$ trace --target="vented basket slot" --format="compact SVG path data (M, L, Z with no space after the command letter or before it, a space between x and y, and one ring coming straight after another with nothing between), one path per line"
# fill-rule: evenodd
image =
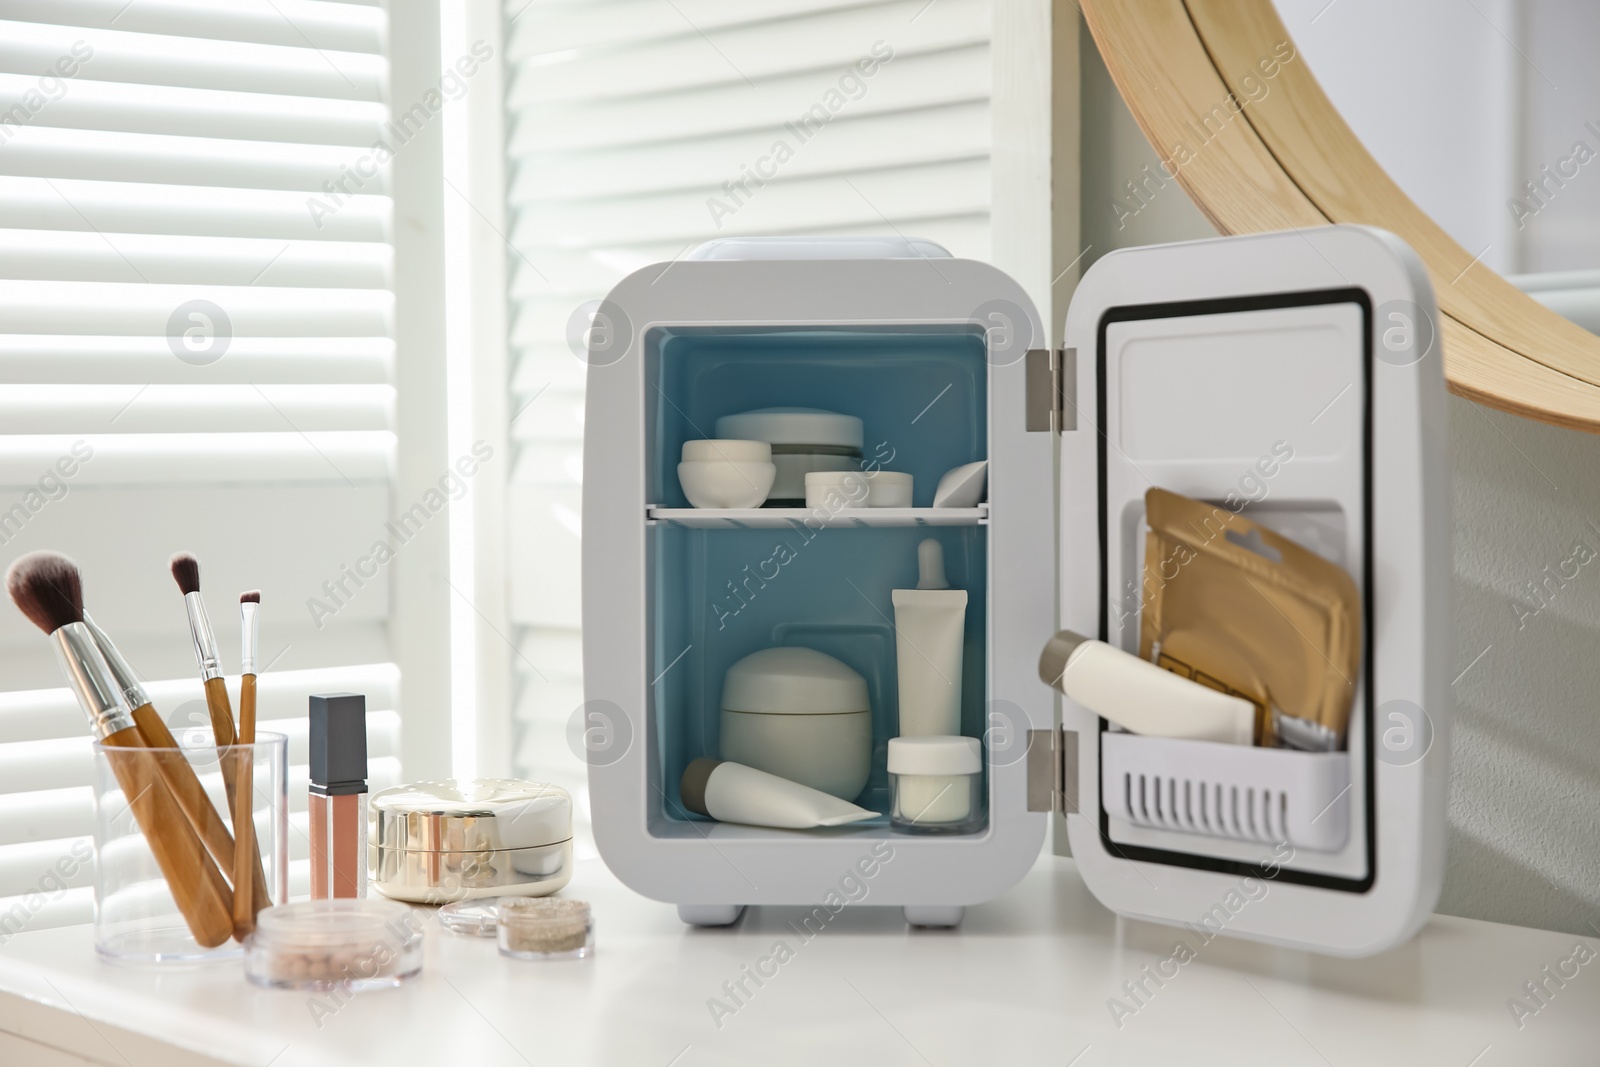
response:
M1348 837L1348 753L1316 753L1141 736L1111 731L1103 734L1102 796L1108 814L1137 826L1273 845L1282 842L1314 851L1337 852Z

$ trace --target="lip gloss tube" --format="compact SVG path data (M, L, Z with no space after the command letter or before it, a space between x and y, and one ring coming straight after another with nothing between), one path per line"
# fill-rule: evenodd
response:
M311 894L313 899L366 897L367 886L367 746L365 698L358 693L311 695L309 705L310 729L309 805L311 844Z

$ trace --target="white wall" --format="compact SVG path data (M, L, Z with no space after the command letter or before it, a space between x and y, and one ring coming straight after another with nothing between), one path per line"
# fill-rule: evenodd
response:
M1600 911L1600 555L1536 590L1568 560L1600 553L1600 438L1517 419L1452 397L1450 404L1455 520L1453 634L1456 710L1448 869L1441 912L1588 934ZM1366 144L1406 191L1462 243L1502 271L1600 267L1600 160L1583 168L1519 230L1506 202L1521 183L1583 136L1600 152L1600 136L1580 129L1590 117L1600 129L1600 69L1581 53L1600 38L1600 7L1577 0L1475 0L1409 0L1403 5L1372 0L1278 0L1301 55ZM1213 231L1173 182L1130 217L1111 206L1154 159L1084 34L1083 230L1096 258L1113 247L1193 238Z

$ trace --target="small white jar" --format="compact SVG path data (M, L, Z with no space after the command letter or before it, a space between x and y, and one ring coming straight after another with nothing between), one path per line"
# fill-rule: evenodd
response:
M983 823L982 762L980 740L971 737L933 735L895 738L888 741L888 768L891 792L891 828L908 833L967 833L980 829Z
M776 475L770 446L764 441L731 439L687 440L682 446L682 460L677 468L681 489L695 508L759 508L767 499Z
M908 508L912 506L913 475L901 472L853 470L809 472L805 476L805 502L807 507L832 512L853 508Z

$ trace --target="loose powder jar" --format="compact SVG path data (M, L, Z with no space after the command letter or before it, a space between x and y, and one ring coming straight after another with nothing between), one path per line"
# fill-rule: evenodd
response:
M417 903L439 904L483 897L550 894L570 881L572 861L571 797L560 787L510 779L473 779L423 782L380 791L372 796L369 810L370 886L386 897Z
M377 900L340 898L307 901L276 906L262 911L245 947L245 975L256 985L284 989L350 992L395 987L421 970L423 955L422 929L426 916L402 904Z
M504 898L499 903L498 947L502 955L519 959L581 958L590 955L594 948L594 928L590 907L586 902L562 898Z

